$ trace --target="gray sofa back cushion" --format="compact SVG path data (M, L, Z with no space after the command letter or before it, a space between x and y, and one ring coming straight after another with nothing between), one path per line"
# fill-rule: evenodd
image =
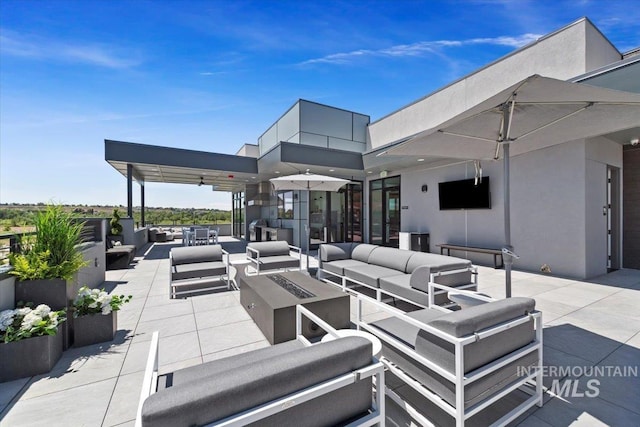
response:
M535 309L535 300L523 297L515 297L496 301L462 310L455 312L429 323L429 325L441 330L456 337L461 337L466 336L500 323L522 316L531 312Z
M252 242L247 244L247 248L248 247L258 250L260 253L260 257L273 256L286 255L290 255L290 249L287 241L273 241L271 242ZM248 251L249 255L255 259L256 255L254 252Z
M332 261L350 259L352 250L354 246L354 244L350 242L345 243L322 244L319 246L320 258L321 262L328 262Z
M378 247L376 250L372 251L369 257L368 263L397 270L401 273L405 272L407 263L414 253L415 252L385 247Z
M247 365L243 364L191 382L170 387L152 395L144 402L142 410L142 425L158 427L204 425L230 416L370 364L372 350L370 341L359 337L349 337L293 351L286 354L255 361ZM335 415L325 409L333 405L322 405L323 409L318 416L322 417L326 424L331 425L365 412L371 404L371 379L365 381L366 387L360 387L360 396L349 397L351 403L344 408L350 412L341 414L342 420L334 419ZM318 424L319 419L307 418ZM286 411L297 412L295 407Z
M407 263L405 271L407 273L412 273L417 268L425 265L430 267L431 272L447 271L452 270L465 268L471 266L471 261L459 258L430 253L412 252L412 255Z
M429 325L457 337L463 337L510 320L521 317L534 310L535 306L535 300L528 298L511 298L481 305L450 313L429 322ZM485 365L526 345L533 341L535 337L534 323L532 319L530 321L465 346L464 359L464 369L466 373ZM454 345L424 330L420 330L416 339L415 348L417 352L453 373L455 368L454 354Z
M173 260L173 265L177 265L195 263L217 261L222 261L223 257L222 248L220 245L205 245L203 246L194 246L171 249L171 252Z
M352 249L351 257L352 259L367 263L371 252L381 247L369 244L359 244Z

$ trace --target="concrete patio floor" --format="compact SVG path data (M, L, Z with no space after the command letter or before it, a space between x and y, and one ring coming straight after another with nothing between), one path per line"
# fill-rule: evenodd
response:
M51 373L0 384L0 426L133 426L152 331L160 330L160 359L161 373L268 346L268 342L241 306L238 291L195 296L184 299L169 300L168 251L180 242L168 242L151 245L128 270L107 271L105 287L119 294L133 295L133 300L118 313L118 333L114 342L67 350ZM596 376L589 372L578 378L588 367L635 367L637 374L640 355L640 270L621 270L589 281L579 281L519 271L513 272L513 295L534 297L544 320L544 364L549 367L573 368L566 379L578 379L573 397L555 396L547 392L544 406L532 410L512 424L522 426L592 426L597 425L640 426L640 379L636 376ZM504 271L479 266L479 289L497 298L504 298ZM388 424L394 426L414 425L409 416L387 398ZM244 244L224 237L221 242L228 250L238 252ZM579 396L581 392L589 392L587 380L598 380L596 397ZM243 263L245 254L237 253L231 256L232 263ZM545 376L545 386L550 387L555 376ZM375 318L375 310L366 314Z

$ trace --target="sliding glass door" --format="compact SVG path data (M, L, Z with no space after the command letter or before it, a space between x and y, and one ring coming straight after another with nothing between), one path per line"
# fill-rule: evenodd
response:
M371 243L391 247L399 247L400 213L401 208L400 203L400 176L375 180L370 182L370 239Z
M244 219L245 213L245 192L237 192L232 194L232 214L233 232L233 236L237 238L244 238L245 228L245 223Z
M310 195L310 236L312 245L323 243L353 241L362 242L362 183L354 183L347 185L337 192L312 191Z

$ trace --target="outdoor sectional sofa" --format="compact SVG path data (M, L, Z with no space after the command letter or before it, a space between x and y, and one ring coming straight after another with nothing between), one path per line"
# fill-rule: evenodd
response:
M480 425L505 425L535 405L542 406L542 352L542 314L535 310L535 301L530 298L512 298L501 300L492 300L481 296L478 305L456 311L447 310L440 307L422 309L405 314L388 305L360 296L357 304L372 304L388 315L386 319L370 322L364 320L362 306L358 311L357 326L377 336L383 343L381 360L390 372L411 388L386 390L387 395L406 409L416 419L426 424L436 419L446 425L446 415L454 418L457 426L463 426L467 420L477 414L474 423ZM438 417L433 409L425 412L426 405L417 403L411 389L442 409L444 413ZM502 400L503 402L480 414L482 410ZM474 295L463 290L463 294Z
M135 426L171 427L213 425L306 426L333 425L384 425L384 394L373 395L373 376L377 386L384 389L384 367L378 360L373 358L371 341L361 337L338 338L336 331L303 307L297 306L298 323L302 323L302 313L323 328L327 327L336 340L312 344L304 338L299 328L297 339L257 350L158 375L158 331L153 334Z
M349 282L375 290L377 300L381 300L383 294L402 299L422 307L429 307L432 303L443 304L448 302L445 292L441 291L430 297L429 292L429 281L462 289L475 290L477 286L477 273L470 260L435 254L404 250L361 243L334 243L332 244L321 244L319 248L319 266L322 278L327 282L331 282L330 277L338 277L345 292Z

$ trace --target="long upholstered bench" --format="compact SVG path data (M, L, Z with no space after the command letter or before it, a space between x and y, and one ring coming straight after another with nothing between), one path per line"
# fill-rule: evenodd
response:
M330 277L338 278L345 292L349 283L367 287L376 291L376 299L381 300L383 295L387 295L405 300L422 307L428 307L431 303L440 304L448 303L445 292L438 291L435 295L429 297L429 281L462 289L475 290L477 286L477 273L470 260L435 254L404 250L359 243L334 243L332 244L321 244L319 248L319 267L325 281L331 283Z
M152 336L135 426L171 427L213 425L295 426L300 427L326 425L349 425L358 426L385 425L385 401L382 393L373 394L373 377L377 387L384 388L384 366L372 356L372 345L370 340L360 337L338 338L335 330L303 307L297 306L297 314L300 325L302 313L323 328L329 329L335 340L313 344L304 338L299 329L297 339L276 345L162 374L158 373L158 331Z

